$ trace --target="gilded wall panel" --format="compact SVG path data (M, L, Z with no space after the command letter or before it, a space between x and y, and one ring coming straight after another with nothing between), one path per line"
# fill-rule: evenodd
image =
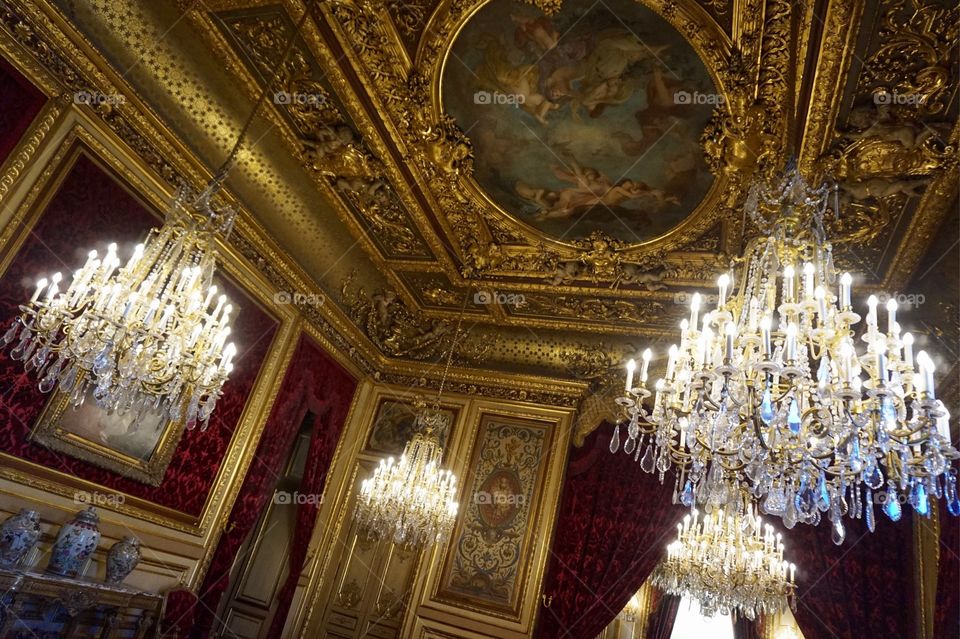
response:
M465 480L462 502L462 513L446 556L438 594L439 600L495 611L513 617L518 615L520 589L529 554L531 523L538 507L546 463L545 458L550 449L552 432L546 423L489 414L483 416L475 438L469 473Z

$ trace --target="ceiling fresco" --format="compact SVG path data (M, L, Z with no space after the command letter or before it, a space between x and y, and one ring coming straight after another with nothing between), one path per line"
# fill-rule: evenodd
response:
M297 309L347 351L377 354L371 369L386 381L432 380L451 342L462 345L451 388L473 393L469 379L512 380L512 397L547 400L545 383L569 393L609 388L626 357L673 336L693 291L711 288L754 231L741 206L749 184L795 158L805 176L837 182L841 215L830 220L837 262L872 291L958 298L956 278L936 278L944 287L930 288L931 264L957 269L956 248L939 242L957 212L958 7L948 0L737 0L445 0L218 0L141 3L134 0L61 0L77 41L101 41L134 106L142 103L200 158L218 158L265 85L276 99L266 101L228 186L299 270L298 289L324 294L325 305ZM931 326L931 339L947 340L958 332L955 307L937 300L903 314L910 326ZM126 136L122 109L90 111ZM278 61L304 9L310 13L282 69ZM10 37L34 47L22 28L9 27ZM14 7L1 15L12 26L19 18ZM676 98L689 91L689 105Z
M512 0L495 0L474 14L459 33L447 57L443 74L442 105L473 144L473 178L494 204L517 219L559 240L582 239L597 231L631 244L648 241L672 228L700 204L713 181L698 141L720 97L702 61L682 36L660 16L632 0L614 0L600 4L586 0L568 1L556 15L546 16L537 8Z

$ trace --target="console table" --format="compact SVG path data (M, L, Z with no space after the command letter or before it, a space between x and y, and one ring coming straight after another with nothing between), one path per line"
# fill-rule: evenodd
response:
M113 585L86 579L71 579L47 573L0 569L0 639L13 639L22 635L28 637L85 637L100 639L142 639L158 637L165 599L161 594L141 591L121 585Z

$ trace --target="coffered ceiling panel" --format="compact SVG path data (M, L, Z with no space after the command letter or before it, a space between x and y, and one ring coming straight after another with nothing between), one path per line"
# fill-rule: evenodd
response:
M170 31L155 65L133 74L145 95L155 95L160 113L176 120L186 116L163 106L164 68L189 67L199 83L209 80L211 94L196 97L218 113L241 113L265 87L269 95L245 170L233 178L240 194L268 191L294 193L298 214L315 220L292 231L286 203L249 206L385 357L435 363L453 338L460 309L465 308L461 364L492 370L519 371L597 382L629 351L672 334L694 290L711 285L718 271L728 268L753 229L741 211L751 181L780 169L793 156L810 179L835 179L840 214L830 223L839 261L871 286L893 290L907 284L956 201L957 89L957 7L947 0L820 0L801 4L784 0L386 0L213 0L202 3L170 3L136 14L156 32ZM110 42L109 56L120 67L139 58L137 36ZM109 16L87 11L78 23L90 33L116 29ZM308 259L310 245L330 255L326 261ZM342 232L353 240L332 247L329 240ZM293 27L305 10L310 14L298 34ZM217 144L195 132L197 147Z

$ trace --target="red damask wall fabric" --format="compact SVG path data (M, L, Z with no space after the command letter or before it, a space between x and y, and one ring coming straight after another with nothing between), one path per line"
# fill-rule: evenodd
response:
M311 340L303 336L293 356L286 375L260 439L255 456L247 473L198 595L199 602L194 612L194 623L189 636L198 639L209 638L218 605L229 584L230 572L238 551L272 495L277 480L294 439L308 411L317 415L310 456L303 480L316 493L321 493L331 458L339 438L356 386L356 381ZM302 566L316 511L315 507L299 511L295 535L291 548L291 565ZM283 610L276 615L285 617L294 590L286 584L279 597ZM169 628L176 620L167 618L166 624Z
M942 502L938 506L940 510L940 522L941 526L937 591L934 619L934 635L936 639L957 639L960 635L960 518L950 515Z
M35 378L24 373L22 363L10 360L6 349L0 352L0 451L93 482L111 490L119 491L199 517L279 323L229 281L220 282L235 308L231 338L238 346L235 367L213 414L207 432L185 431L160 486L149 486L29 442L27 437L50 397L38 391ZM117 242L121 259L126 258L159 220L97 163L81 154L0 280L0 326L4 330L18 313L18 305L30 298L37 278L60 270L67 276L82 265L90 249L104 252L109 241Z
M679 609L681 598L676 596L668 595L660 597L656 608L649 620L646 635L646 639L670 639Z
M828 521L816 527L800 524L785 533L786 558L797 565L797 587L798 601L795 616L806 639L835 638L904 638L914 636L915 595L912 521L905 508L904 515L899 522L891 522L877 507L877 532L869 533L863 521L844 519L847 540L840 547L832 543Z
M543 592L550 601L549 607L541 606L535 636L541 639L593 639L613 620L648 577L661 557L685 511L681 506L672 504L672 486L660 484L657 476L644 473L637 461L622 452L612 455L607 448L612 434L612 425L605 424L587 438L582 448L571 450Z
M0 57L0 165L4 162L9 154L17 144L47 100L46 96L7 61Z

